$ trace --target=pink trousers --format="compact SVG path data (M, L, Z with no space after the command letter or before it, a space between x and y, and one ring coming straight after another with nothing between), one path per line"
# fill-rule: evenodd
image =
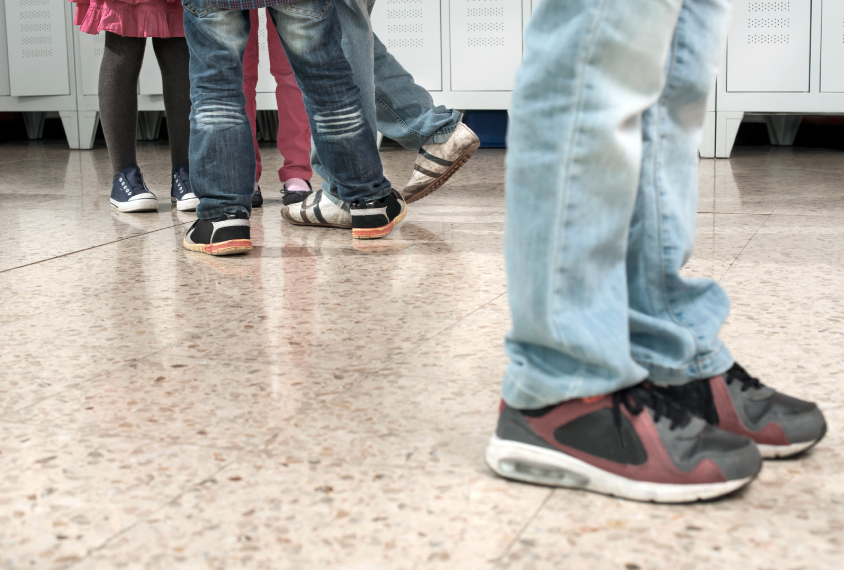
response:
M307 114L303 102L303 98L272 20L268 14L267 19L267 33L271 72L276 81L276 93L279 121L277 144L279 151L284 158L284 165L279 171L279 179L282 183L291 178L311 179L310 149L311 133ZM256 174L256 183L260 178L262 170L261 159L256 136L256 88L258 77L259 49L258 36L259 19L257 10L250 10L251 23L250 32L243 59L244 84L243 88L246 99L246 112L251 122L257 163Z

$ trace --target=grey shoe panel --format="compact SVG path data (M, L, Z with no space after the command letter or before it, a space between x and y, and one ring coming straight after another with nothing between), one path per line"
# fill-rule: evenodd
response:
M715 462L721 470L727 480L739 479L756 475L761 468L761 457L754 443L748 438L727 432L709 425L702 419L694 417L684 426L671 429L671 421L664 417L654 423L666 450L675 466L683 472L690 472L703 460L708 458Z
M817 440L825 433L826 423L823 415L814 403L801 400L778 392L768 387L743 389L740 381L734 381L727 384L735 408L742 422L752 431L759 431L772 422L780 425L791 444Z
M558 451L551 445L533 431L522 414L518 411L506 405L499 418L496 434L500 439L515 441Z

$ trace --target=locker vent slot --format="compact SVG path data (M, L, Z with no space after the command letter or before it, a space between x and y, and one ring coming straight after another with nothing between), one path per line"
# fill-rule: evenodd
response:
M767 12L790 11L790 2L752 2L748 4L748 12Z
M412 9L408 9L406 10L388 10L387 17L392 19L393 18L419 18L423 17L423 11L420 9L416 10Z
M424 40L420 38L392 38L388 40L388 47L393 48L411 48L424 47Z
M42 32L49 32L51 26L50 22L44 22L42 23L37 23L21 24L21 33Z
M395 33L423 33L423 27L421 23L419 24L408 24L388 25L388 33L392 34Z
M468 31L471 32L494 31L504 31L504 22L483 22L477 23L468 23Z
M24 11L20 12L20 19L33 19L50 18L50 10L39 10L35 11L29 10L31 11Z
M468 8L468 16L471 17L498 16L504 16L504 7L498 7L496 8Z
M51 44L52 40L51 36L29 36L21 38L21 45L28 45Z
M754 34L752 35L748 35L748 43L753 44L789 44L789 34Z
M31 57L52 57L53 53L52 49L31 49L27 50L22 50L22 57L26 58Z
M504 46L504 37L473 37L468 39L468 43L469 47L476 47L499 46Z

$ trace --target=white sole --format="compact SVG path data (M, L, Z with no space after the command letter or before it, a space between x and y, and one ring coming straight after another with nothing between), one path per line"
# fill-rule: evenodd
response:
M662 503L683 503L716 498L730 493L750 483L754 477L718 483L677 485L636 481L610 473L564 453L509 440L502 440L493 434L486 451L486 463L495 473L505 478L544 485L582 489L633 500Z
M176 200L176 207L178 211L195 211L200 202L199 198L192 198L184 199L180 201Z
M157 211L159 204L157 198L147 198L126 202L118 202L114 199L110 199L111 205L120 212L127 213L131 212L152 211Z
M815 445L820 440L815 440L813 441L805 442L781 446L761 444L757 444L757 447L763 459L787 458L800 453Z

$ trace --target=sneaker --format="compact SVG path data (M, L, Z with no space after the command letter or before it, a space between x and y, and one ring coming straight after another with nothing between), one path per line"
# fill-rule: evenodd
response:
M730 370L721 376L695 381L685 385L660 388L661 393L691 413L724 430L748 437L756 443L763 458L785 458L801 453L818 443L826 434L827 426L823 415L814 403L801 400L779 393L751 376L737 363Z
M199 199L192 191L189 178L189 167L187 163L177 166L173 174L173 179L171 185L171 202L175 203L178 211L195 211L199 203Z
M250 223L248 215L244 212L238 212L234 214L224 214L213 220L197 219L187 231L183 241L184 247L189 250L203 252L212 255L228 255L247 252L252 249L250 234Z
M263 202L263 198L261 192L260 185L259 187L256 182L254 189L253 194L251 198L251 206L254 208L262 207Z
M321 189L314 193L308 194L304 201L283 206L281 210L282 218L292 224L340 228L347 229L352 228L352 215L349 210L335 204Z
M395 226L403 220L406 215L407 208L404 199L392 188L388 195L380 199L364 202L355 202L350 205L353 237L359 239L375 239L385 237L393 230Z
M312 194L312 187L309 181L304 181L310 189L309 191L288 191L286 184L281 191L282 197L282 201L285 206L303 202L306 198Z
M159 203L157 198L146 186L138 165L130 165L123 169L114 180L110 197L110 204L121 212L157 211Z
M538 410L516 410L502 402L497 431L486 449L486 462L493 471L505 478L548 485L583 489L628 499L666 503L690 502L724 496L750 483L760 471L762 463L758 450L751 440L716 428L673 405L646 383L602 397L573 400Z
M430 143L422 146L416 159L411 180L401 193L408 204L425 197L441 187L460 167L464 165L480 146L480 141L476 134L461 121L446 142L440 144Z

